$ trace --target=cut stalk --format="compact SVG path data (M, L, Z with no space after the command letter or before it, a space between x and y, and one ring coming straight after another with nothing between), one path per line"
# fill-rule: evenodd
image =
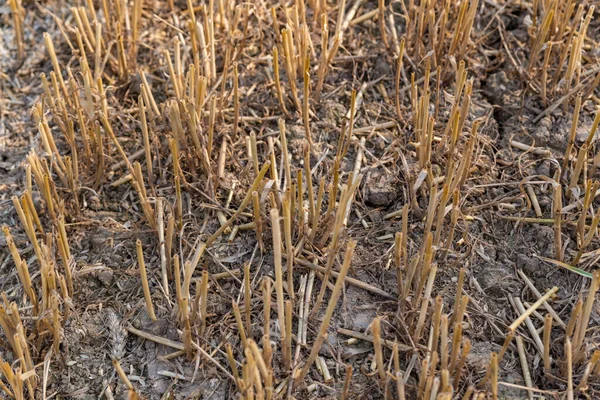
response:
M271 214L271 221L273 241L274 262L275 276L275 286L277 298L277 302L278 320L281 332L282 332L282 343L285 343L286 323L285 316L283 284L283 274L281 248L282 247L281 232L279 217L279 213L277 209L271 209L270 216ZM286 369L289 369L291 360L287 359L285 351L284 354L284 364Z
M373 320L371 328L373 335L373 343L375 354L375 358L380 379L384 381L386 377L386 373L383 360L383 354L381 342L381 329L380 325L381 321L381 317L377 317Z
M144 258L142 245L141 240L137 239L136 242L136 247L138 262L138 267L139 265L142 286L146 304L146 308L149 315L152 321L156 321L157 319L155 314L150 291L149 286L146 269Z
M294 378L293 388L297 388L306 376L308 373L325 339L328 327L343 286L345 277L350 266L356 245L356 241L350 241L348 245L342 266L337 279L326 311L323 319L316 339L309 356L304 366L298 375Z

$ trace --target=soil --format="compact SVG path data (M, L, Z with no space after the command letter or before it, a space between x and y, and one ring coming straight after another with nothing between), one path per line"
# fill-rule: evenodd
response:
M554 225L522 218L553 218L553 180L562 163L573 118L575 95L535 122L537 117L563 95L558 89L545 104L537 90L539 77L527 78L527 62L531 44L531 3L483 0L479 6L465 62L474 87L469 112L457 144L464 152L475 120L480 122L468 179L460 189L459 218L450 247L440 244L435 260L438 270L422 341L413 342L412 331L419 310L402 308L399 293L394 253L394 233L402 231L401 208L409 203L408 249L411 256L418 255L423 245L431 190L426 179L419 188L418 142L410 95L411 73L423 77L423 59L412 53L405 56L403 119L398 118L394 102L396 65L395 53L384 45L376 19L350 25L326 76L320 101L311 98L312 180L315 196L322 176L329 186L338 144L347 128L352 89L363 97L354 122L355 136L340 164L340 183L344 185L360 154L362 180L344 228L333 270L339 271L348 240L358 241L348 276L390 294L385 297L347 283L319 352L332 376L327 382L314 366L293 396L297 399L340 398L349 364L353 372L347 398L384 399L388 390L375 371L373 346L368 340L350 340L338 327L370 336L373 318L382 316L381 337L412 349L400 352L400 369L406 373L407 398L416 398L423 359L432 355L426 350L435 296L443 298L445 313L453 314L459 270L466 269L463 293L470 299L462 325L463 335L472 345L455 396L484 379L492 352L500 352L510 324L519 317L510 300L515 297L533 305L538 299L517 272L521 269L541 294L559 287L550 304L566 323L576 302L589 289L591 280L545 260L556 258ZM172 357L174 349L139 337L126 329L131 327L173 341L183 341L173 283L168 296L162 286L160 244L155 230L146 222L137 192L130 183L112 185L129 172L107 135L103 183L94 187L95 161L81 160L81 181L76 196L55 177L66 211L65 219L73 263L74 290L71 316L62 323L60 354L51 354L51 336L32 334L31 311L4 237L0 238L0 291L19 306L31 339L37 376L42 377L45 357L51 357L44 398L126 398L128 391L112 365L117 358L138 393L149 399L223 399L239 397L238 388L215 364L196 354L191 360L184 356ZM197 240L206 241L219 227L216 209L230 217L241 203L254 178L252 161L248 156L245 138L254 132L259 142L261 164L268 159L268 138L279 139L278 118L285 118L293 179L303 167L307 137L301 111L287 100L290 117L283 114L275 92L271 51L276 42L268 11L275 5L282 21L286 16L275 1L247 3L252 12L245 30L238 27L232 40L240 49L235 62L239 71L240 123L234 138L232 69L226 71L225 94L218 80L212 88L221 108L216 125L213 153L208 156L214 175L208 178L191 151L182 150L180 162L184 171L182 227L177 229L173 249L184 260L190 260ZM72 51L61 31L77 46L71 6L84 6L83 1L49 2L23 2L25 57L17 57L15 31L9 5L0 5L0 224L8 226L23 259L27 262L36 288L40 285L40 272L33 248L10 199L23 193L26 182L27 155L32 151L49 158L30 109L44 99L41 74L50 76L53 66L44 47L43 32L51 34L61 66L80 74L79 50ZM264 250L259 247L254 230L240 230L233 241L224 234L204 253L193 279L206 270L211 276L232 270L232 275L209 280L206 331L194 341L229 371L225 344L231 344L240 367L244 356L231 302L245 303L242 288L244 263L250 263L252 300L250 337L262 346L263 314L261 283L265 276L275 279L269 210L269 188L261 189ZM144 148L139 123L140 68L146 72L156 102L162 105L176 98L163 51L174 52L173 39L190 44L187 3L145 1L140 45L127 77L120 77L111 60L106 69L106 87L114 131L128 156ZM152 198L165 198L167 216L176 213L173 162L166 136L173 134L169 116L153 120L154 177L148 177L143 154L139 159ZM448 56L439 94L432 69L430 114L436 113L435 134L441 138L450 117L455 90L456 59ZM568 180L576 163L574 158L560 184L564 186L564 206L575 205L563 215L562 240L566 260L573 260L579 249L576 225L581 209L585 180L578 180L579 198L567 194ZM516 333L524 340L533 385L552 399L565 395L565 379L548 377L530 332L523 323ZM518 386L500 386L499 398L527 398L523 373L514 341L500 363L498 381ZM575 383L579 381L600 337L600 312L597 301L592 309L583 360L574 365ZM291 373L282 369L281 334L273 295L270 324L275 382L286 382ZM576 148L580 148L592 128L599 96L596 87L583 102L576 132ZM137 239L141 239L157 321L151 321L146 310L136 252ZM428 171L441 190L449 161L444 151L433 152ZM308 327L309 344L298 349L297 367L305 363L325 313L325 304ZM584 57L584 72L599 61L595 49L600 30L596 17L588 29L589 44ZM554 374L558 375L564 355L564 330L554 326L551 347ZM593 273L599 244L596 233L577 268ZM315 242L305 247L308 261L323 267L330 249ZM59 116L45 110L61 154L70 154L70 148L59 128ZM33 198L48 233L57 229L46 210L46 203L36 188ZM596 145L593 141L585 168L585 179L598 180ZM311 60L311 74L316 76L320 50L320 26L309 27L316 53ZM222 141L228 145L224 177L216 178L216 167ZM19 361L2 335L0 357L13 365ZM220 39L215 64L220 77L225 61L226 39ZM296 290L311 271L296 263L293 277ZM596 374L589 380L586 395L597 397L600 383ZM525 187L530 182L542 215L537 217ZM377 8L377 2L363 2L357 17ZM283 63L279 63L286 97L291 91ZM329 1L329 21L334 28L338 6ZM250 206L235 225L253 222ZM194 62L188 45L182 49L186 66ZM451 209L445 219L441 243L446 242ZM531 146L530 152L514 147L511 140ZM405 35L405 22L396 14L400 35ZM359 130L392 121L393 127ZM539 330L544 324L533 314L531 321ZM395 0L388 9L403 14ZM317 275L312 301L322 283ZM40 382L34 398L42 398ZM301 78L296 84L303 100ZM393 358L386 348L385 362ZM594 199L592 213L600 206Z

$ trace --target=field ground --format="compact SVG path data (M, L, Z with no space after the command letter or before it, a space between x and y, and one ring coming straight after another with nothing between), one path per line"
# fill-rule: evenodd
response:
M600 397L600 309L597 304L600 207L598 134L600 69L598 1L552 0L460 0L298 1L10 0L0 6L0 222L5 228L0 240L0 389L3 397L42 399L226 399L230 398L349 399L572 399Z

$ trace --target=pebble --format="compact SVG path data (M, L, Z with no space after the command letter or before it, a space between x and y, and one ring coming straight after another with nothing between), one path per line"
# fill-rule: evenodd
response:
M113 281L114 273L112 270L108 269L99 272L97 277L100 282L106 287L110 287L111 286Z
M398 198L400 194L400 187L397 181L397 177L390 173L386 173L380 170L375 170L373 171L369 171L363 184L366 203L372 206L380 207L384 206L388 206Z

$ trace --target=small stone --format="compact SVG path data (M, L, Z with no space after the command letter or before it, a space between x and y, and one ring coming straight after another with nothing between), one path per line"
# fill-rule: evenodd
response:
M113 271L109 269L105 269L100 272L99 273L97 277L100 282L106 287L110 287L112 284L114 273Z
M368 172L363 184L365 199L366 203L371 206L380 207L388 206L398 198L400 193L400 186L398 183L398 179L395 175L379 170L373 170Z
M540 271L540 266L538 260L534 258L528 256L524 254L517 254L517 266L521 269L528 275L533 276L537 276Z
M360 310L364 311L355 315L350 321L350 329L356 331L361 332L369 327L373 320L377 315L374 310Z
M386 61L384 57L378 57L376 60L376 64L374 69L375 71L376 76L383 76L391 73L391 68L389 64Z
M547 160L542 161L538 167L537 167L536 171L538 175L548 176L552 176L550 174L550 162Z
M479 278L480 285L484 291L492 297L500 298L506 295L506 293L514 293L518 290L514 281L511 277L512 271L503 266L486 263L486 273L481 275Z
M466 360L475 370L484 371L488 367L489 363L489 357L492 351L498 352L500 350L500 346L494 343L473 341L471 351L467 356Z
M580 117L576 131L576 140L580 143L584 142L588 137L592 127L593 123L593 118L588 117L585 114ZM599 135L597 131L593 139L597 139ZM569 127L570 129L570 124Z

